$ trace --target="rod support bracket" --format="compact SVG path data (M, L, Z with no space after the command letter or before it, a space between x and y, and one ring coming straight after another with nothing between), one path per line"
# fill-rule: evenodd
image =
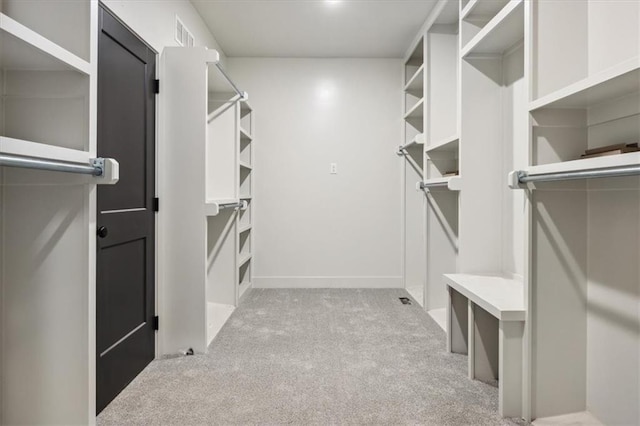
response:
M95 168L94 176L99 177L103 176L104 174L105 161L104 158L95 158L90 160L91 165Z
M105 184L112 185L117 183L119 179L119 164L117 160L110 158L103 158L99 157L90 160L91 165L96 169L96 173L93 175L98 179L97 184Z
M508 184L509 188L514 189L522 189L521 178L527 175L525 171L516 170L514 171L509 172L508 177Z

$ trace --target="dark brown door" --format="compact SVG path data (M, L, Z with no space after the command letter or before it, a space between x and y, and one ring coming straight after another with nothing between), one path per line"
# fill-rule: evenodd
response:
M154 358L155 348L154 254L155 216L153 205L155 193L155 53L105 10L101 8L99 14L98 85L98 156L116 158L120 166L120 181L114 186L103 185L98 187L97 252L97 413L101 412Z

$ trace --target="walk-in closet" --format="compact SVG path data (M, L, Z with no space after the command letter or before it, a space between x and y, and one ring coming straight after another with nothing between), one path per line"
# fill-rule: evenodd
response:
M640 0L0 0L0 425L242 424L607 425L640 425Z

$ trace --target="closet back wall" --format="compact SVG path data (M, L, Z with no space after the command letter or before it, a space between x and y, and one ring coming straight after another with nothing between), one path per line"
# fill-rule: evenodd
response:
M240 87L250 94L249 100L256 111L255 136L255 160L254 287L263 288L358 287L402 287L401 252L401 223L400 162L394 152L401 134L401 61L393 59L295 59L273 58L228 58L228 68ZM337 174L330 174L330 163L337 163Z

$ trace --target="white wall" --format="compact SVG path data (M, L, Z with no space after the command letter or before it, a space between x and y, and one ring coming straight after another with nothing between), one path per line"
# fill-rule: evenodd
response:
M228 58L228 68L242 89L248 91L250 101L256 112L254 151L255 155L254 287L401 287L401 222L400 161L395 154L401 129L401 61L392 59L298 59ZM333 161L338 164L338 175L328 174Z
M174 37L175 20L176 14L195 37L195 46L205 46L219 51L223 57L224 54L197 11L188 0L150 0L146 1L136 0L103 0L102 2L128 26L144 40L155 50L160 54L165 46L179 46Z

